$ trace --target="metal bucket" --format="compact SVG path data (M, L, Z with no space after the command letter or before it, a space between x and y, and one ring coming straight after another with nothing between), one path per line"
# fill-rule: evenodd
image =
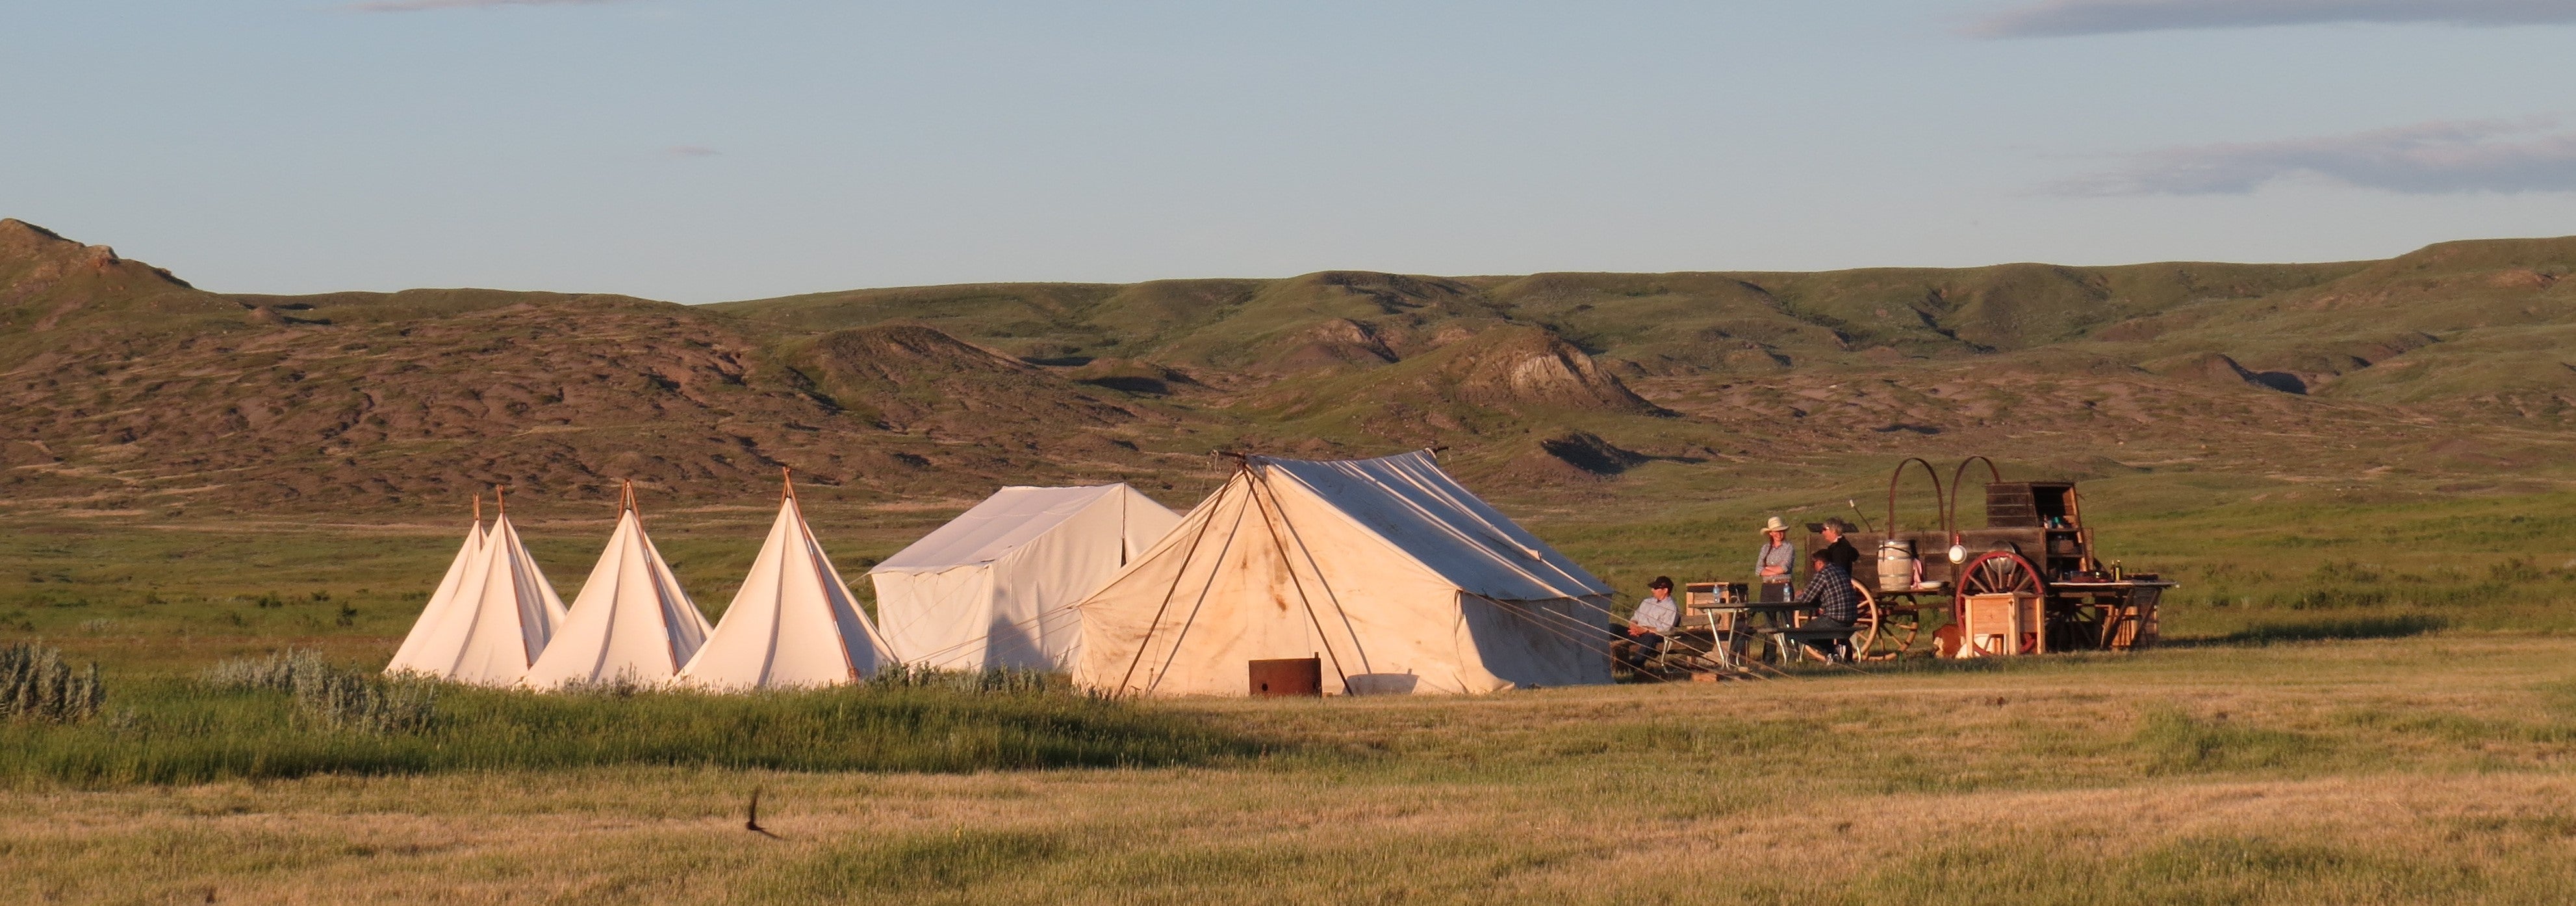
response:
M1878 586L1881 591L1910 591L1915 587L1918 574L1915 543L1911 540L1892 539L1882 542L1878 547Z

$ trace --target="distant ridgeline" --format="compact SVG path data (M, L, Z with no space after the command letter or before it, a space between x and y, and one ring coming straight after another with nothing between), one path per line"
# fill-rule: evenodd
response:
M2034 264L1804 273L1553 274L1449 278L1357 272L1127 284L999 284L850 291L692 307L620 296L461 289L281 296L210 293L157 269L11 219L0 224L0 507L177 515L261 509L410 512L457 508L474 489L507 483L531 498L611 500L626 477L687 502L760 501L781 464L837 494L974 498L998 485L1125 482L1183 504L1222 477L1206 455L1217 448L1309 456L1372 455L1433 445L1479 491L1588 499L1619 494L1640 470L1670 470L1712 489L1782 456L1987 453L2068 474L2157 467L2448 476L2528 470L2563 461L2576 383L2576 238L2450 242L2386 261L2288 265L2174 263L2082 268Z

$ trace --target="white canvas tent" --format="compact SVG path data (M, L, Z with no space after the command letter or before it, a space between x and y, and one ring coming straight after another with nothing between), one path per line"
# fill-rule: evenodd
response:
M409 672L432 673L444 668L431 666L426 654L465 585L465 581L486 541L486 534L480 519L479 495L474 502L474 520L462 545L413 626L386 669L389 674Z
M1479 693L1513 688L1609 682L1610 588L1463 488L1426 451L1368 460L1320 462L1248 456L1237 474L1148 552L1080 605L1085 638L1073 672L1076 684L1116 694L1246 696L1250 660L1318 657L1325 693Z
M1006 487L869 571L877 594L878 621L892 654L907 664L945 669L1021 668L1065 671L1080 643L1079 613L1071 606L1095 590L1127 562L1140 555L1179 522L1180 516L1125 484L1080 487Z
M464 683L505 686L519 682L564 620L565 607L522 544L504 509L467 565L455 597L433 623L416 626L415 634L428 630L416 649L407 640L408 658L398 657L388 670L414 672ZM425 610L424 622L434 614Z
M619 520L608 546L570 608L564 622L526 674L525 684L545 690L566 684L618 681L657 684L672 680L706 640L710 627L643 530L630 486L622 491Z
M698 653L681 672L679 682L712 689L795 688L861 681L894 661L866 615L857 608L844 583L804 521L791 485L768 537L742 587Z

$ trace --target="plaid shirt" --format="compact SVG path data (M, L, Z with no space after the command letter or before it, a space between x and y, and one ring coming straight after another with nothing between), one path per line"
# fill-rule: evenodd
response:
M1861 599L1848 570L1841 565L1829 563L1825 568L1814 573L1803 593L1796 599L1795 603L1817 607L1821 618L1835 623L1850 624L1858 618Z

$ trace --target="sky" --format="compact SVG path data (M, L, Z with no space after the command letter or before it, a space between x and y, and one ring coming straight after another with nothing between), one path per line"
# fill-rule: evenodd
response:
M164 267L208 290L288 293L464 286L618 293L693 303L875 286L1030 280L1112 281L1366 269L1443 275L2215 260L2314 261L2387 257L2445 239L2576 234L2576 0L1963 0L1756 2L865 2L638 0L0 1L0 213Z

